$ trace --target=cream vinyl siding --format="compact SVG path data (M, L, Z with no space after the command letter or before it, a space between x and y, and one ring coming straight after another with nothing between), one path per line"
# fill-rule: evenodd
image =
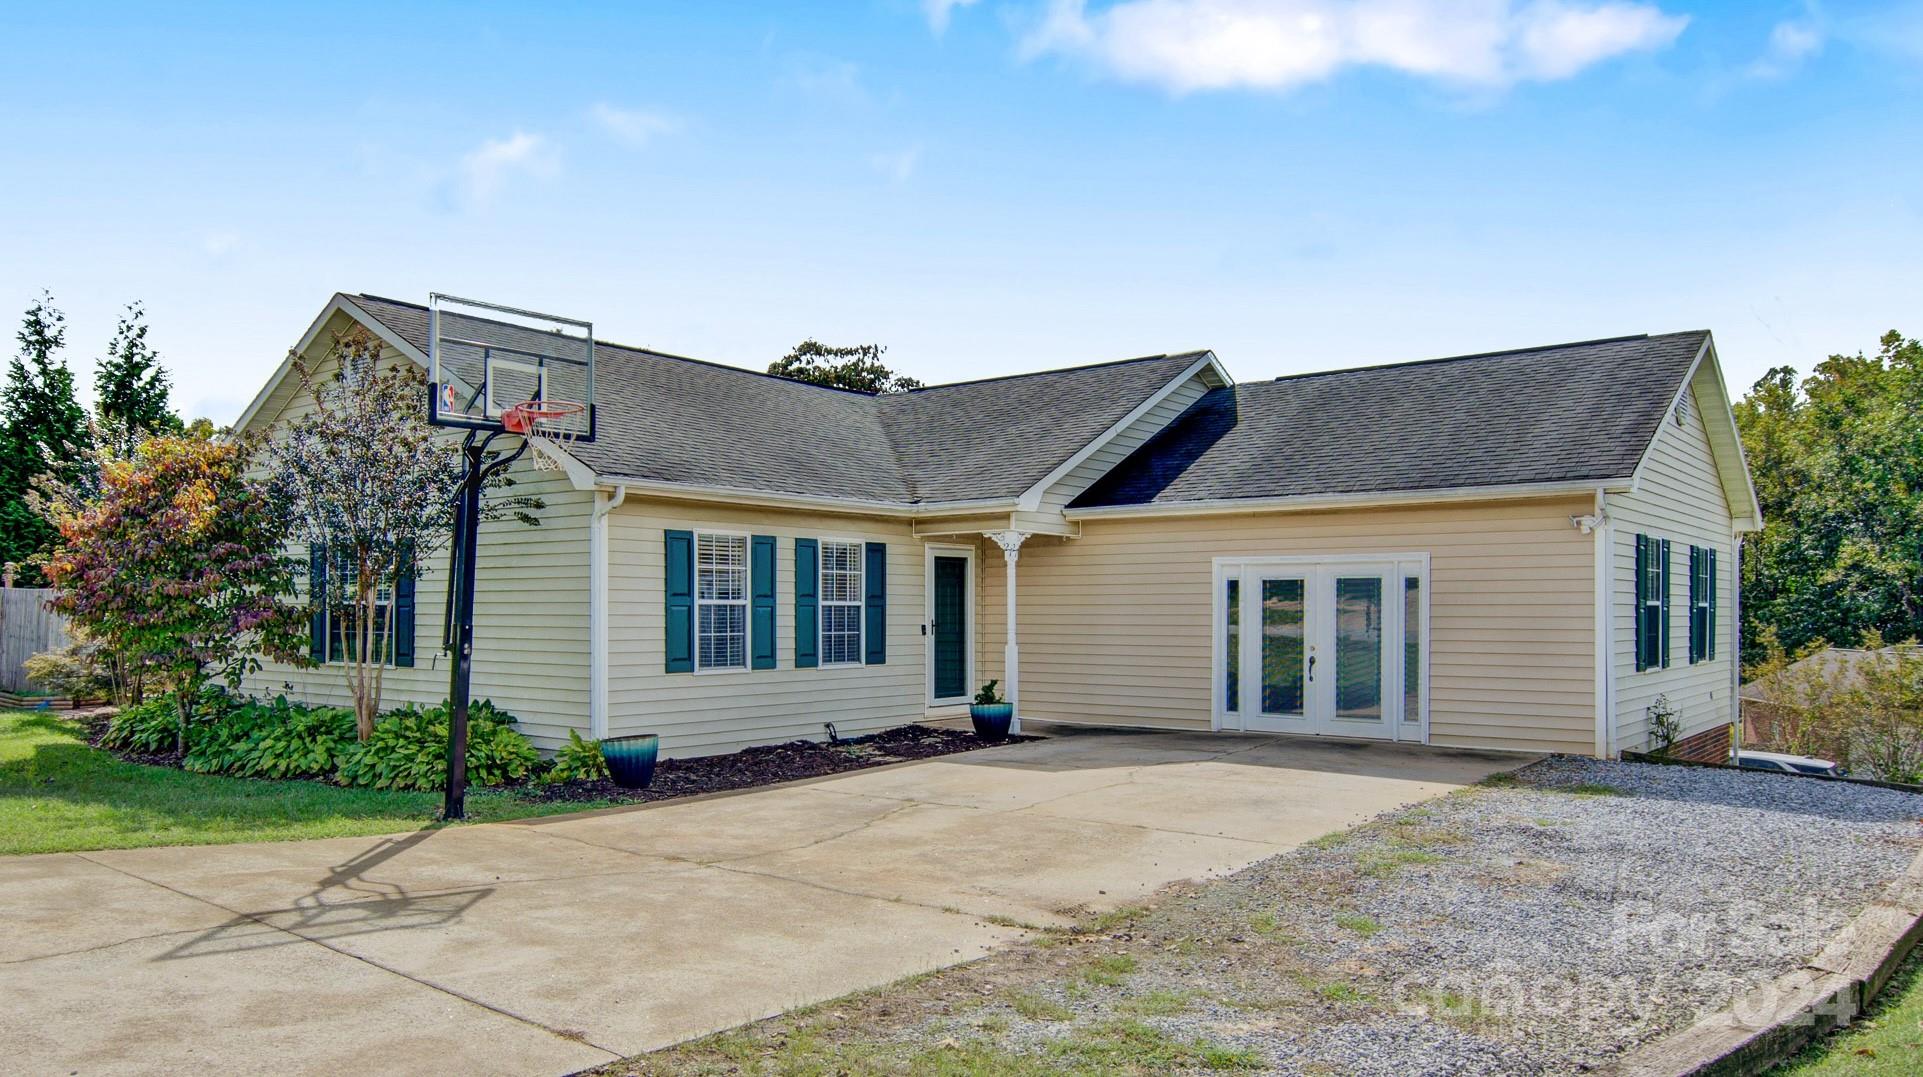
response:
M1191 377L1044 492L1040 500L1040 513L1044 516L1059 514L1072 500L1199 400L1211 387L1199 373Z
M1207 730L1211 727L1213 557L1379 553L1430 554L1431 744L1591 753L1595 742L1594 540L1571 525L1570 517L1592 511L1589 498L1575 498L1332 512L1178 516L1083 520L1079 539L1030 538L1019 563L1020 710L1024 717L1084 723ZM1004 573L999 549L983 544L979 678L1002 677Z
M1637 491L1608 494L1605 501L1614 552L1611 619L1616 710L1615 751L1648 749L1646 710L1658 694L1666 695L1681 721L1684 737L1732 721L1732 663L1737 650L1732 586L1737 564L1732 520L1724 486L1711 453L1702 410L1694 390L1688 391L1688 421L1683 427L1666 418L1652 446ZM1638 533L1670 540L1670 666L1638 672L1635 667L1635 538ZM1717 549L1716 658L1692 665L1688 660L1688 547L1693 544Z
M477 561L476 622L472 688L474 699L488 699L518 717L520 730L541 747L551 749L566 741L567 729L588 730L588 521L592 495L571 489L562 475L535 471L525 459L514 467L512 495L537 495L546 503L534 528L509 519L483 522ZM446 550L429 560L416 588L415 666L385 671L381 706L387 710L408 703L434 705L448 698L449 657L441 647L447 580ZM342 664L332 663L305 670L270 662L242 684L251 695L286 694L311 703L345 705L351 701ZM311 406L290 372L256 417L255 429L296 416ZM315 358L325 355L333 333L345 330L352 322L339 314L312 346ZM304 542L293 552L303 567L309 560ZM298 572L301 595L307 594L306 569ZM412 362L394 352L383 361Z
M824 723L833 722L841 736L856 736L920 720L924 711L924 545L910 533L910 522L630 497L609 516L609 736L658 733L665 756L688 756L730 752L747 746L826 737ZM775 669L665 673L665 530L724 531L776 537L775 617L777 644ZM838 539L887 543L888 638L886 663L795 669L795 539Z

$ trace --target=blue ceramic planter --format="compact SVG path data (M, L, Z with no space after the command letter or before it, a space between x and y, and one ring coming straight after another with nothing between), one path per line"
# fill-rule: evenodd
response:
M604 739L600 743L601 752L607 764L612 781L623 788L640 789L650 786L655 771L658 749L658 735L647 734Z
M1013 703L1002 703L998 704L970 704L970 716L976 734L986 740L997 741L1004 739L1008 736L1013 714Z

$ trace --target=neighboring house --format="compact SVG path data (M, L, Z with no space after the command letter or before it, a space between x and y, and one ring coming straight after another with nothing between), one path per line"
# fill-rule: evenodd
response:
M1824 710L1844 701L1846 694L1864 688L1865 672L1898 656L1916 657L1923 653L1907 644L1874 649L1826 647L1785 666L1777 672L1742 684L1739 692L1745 743L1760 746L1780 745L1785 734L1802 724L1811 742L1802 746L1827 753L1830 758L1848 757L1844 744L1840 742L1841 729L1809 729L1806 723L1797 723L1798 714L1811 714L1819 719Z
M867 396L644 350L598 345L599 440L548 453L561 473L515 472L548 502L541 527L488 523L479 560L474 692L515 712L535 742L654 731L668 754L701 754L824 734L856 735L930 716L958 714L981 681L1001 679L1025 719L1190 730L1250 730L1599 755L1646 747L1645 708L1664 694L1699 745L1723 738L1736 718L1737 540L1760 521L1708 332L1629 337L1236 384L1211 352L1190 352ZM445 572L432 566L391 615L414 635L411 663L386 677L389 702L443 699L448 665L439 645ZM380 335L395 362L425 363L426 308L365 295L336 295L297 347L314 356L353 321ZM326 667L264 670L250 685L318 699L344 699L343 679ZM264 427L297 403L284 366L241 418L241 427Z

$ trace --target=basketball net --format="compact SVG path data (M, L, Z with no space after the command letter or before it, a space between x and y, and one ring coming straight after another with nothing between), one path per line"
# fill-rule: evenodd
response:
M512 407L502 414L502 429L528 438L545 441L566 454L580 435L580 425L567 422L582 415L586 410L585 405L570 401L548 400L532 400ZM539 451L533 456L532 465L535 471L556 472L563 469L559 456Z

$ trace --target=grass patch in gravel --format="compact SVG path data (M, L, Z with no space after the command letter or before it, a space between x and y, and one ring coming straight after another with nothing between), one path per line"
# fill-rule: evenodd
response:
M1726 771L1558 758L1295 849L1223 878L1167 888L1151 904L1037 934L972 963L835 1002L832 1014L793 1015L606 1068L608 1074L778 1073L968 1077L991 1074L1203 1073L1216 1068L1394 1077L1412 1073L1534 1074L1585 1071L1720 1007L1747 988L1800 965L1923 847L1923 799L1888 790ZM1907 1066L1923 1036L1923 998L1871 1028L1834 1041L1825 1075L1914 1072L1856 1062L1858 1047Z
M1373 937L1383 931L1383 925L1372 917L1357 913L1336 913L1334 920L1337 926L1365 938Z

